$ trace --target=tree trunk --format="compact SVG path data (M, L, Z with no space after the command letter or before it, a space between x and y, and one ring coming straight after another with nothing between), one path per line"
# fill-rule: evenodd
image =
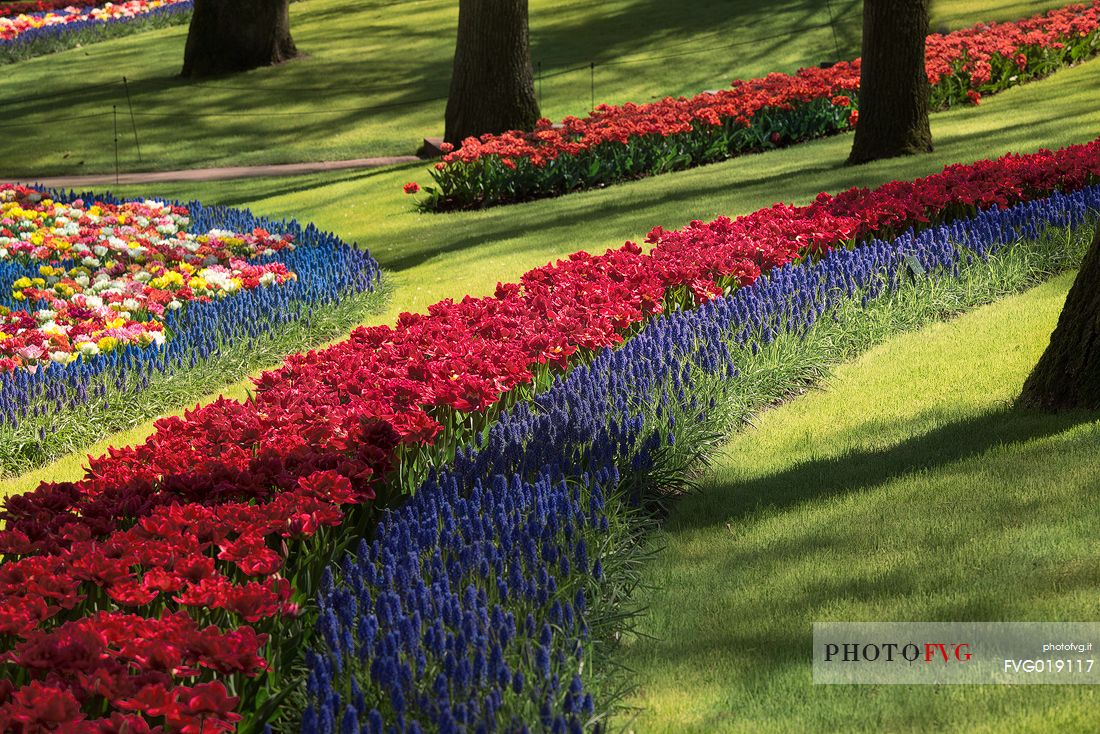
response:
M1100 222L1096 234L1067 298L1049 345L1025 383L1018 402L1022 405L1052 411L1078 408L1092 410L1100 410Z
M527 0L460 0L457 40L450 88L445 116L445 141L458 147L465 138L515 129L531 130L539 117L539 110L534 91L532 65L530 57Z
M298 53L290 32L288 0L195 0L193 13L185 49L182 77L204 77L237 72L278 63L294 58Z
M849 163L858 164L880 159L932 151L932 140L929 123L930 88L925 69L925 43L929 28L929 0L864 0L861 73L858 112L859 116Z

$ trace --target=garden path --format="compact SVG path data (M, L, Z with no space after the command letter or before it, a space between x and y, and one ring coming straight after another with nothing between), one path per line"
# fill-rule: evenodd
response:
M221 180L229 179L273 177L300 175L350 169L367 169L420 161L416 156L389 156L331 161L187 169L172 171L133 173L80 175L52 177L38 179L0 180L0 184L5 183L33 184L49 188L70 188L77 189L90 186Z

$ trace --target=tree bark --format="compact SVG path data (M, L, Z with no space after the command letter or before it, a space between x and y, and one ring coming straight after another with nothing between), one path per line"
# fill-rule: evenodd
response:
M450 88L445 116L445 141L458 147L465 138L515 129L528 130L533 128L539 117L539 109L534 90L532 65L530 59L527 0L460 0L457 40Z
M1100 410L1100 222L1090 249L1070 290L1049 345L1025 383L1018 401L1021 405L1051 411L1074 409Z
M282 62L295 57L298 53L290 32L289 0L195 0L185 51L182 77L204 77L238 72Z
M861 72L858 117L853 146L848 163L859 164L875 160L932 151L932 138L929 123L930 88L925 69L925 45L929 27L929 0L864 0Z

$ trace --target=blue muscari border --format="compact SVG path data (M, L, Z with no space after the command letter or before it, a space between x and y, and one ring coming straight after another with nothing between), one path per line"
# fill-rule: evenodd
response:
M860 299L864 308L875 296L894 291L906 276L905 255L914 255L934 279L1025 239L1035 239L1049 226L1078 226L1100 209L1100 187L979 214L972 218L832 253L813 265L788 265L723 299L657 318L619 349L603 351L590 365L577 367L533 403L518 405L493 426L483 446L460 452L453 466L430 478L406 504L386 514L372 539L329 569L319 595L318 635L307 655L308 680L301 732L325 734L394 731L493 731L505 696L530 714L530 720L500 722L506 731L574 732L593 727L594 702L576 671L587 644L586 602L602 576L601 560L578 537L608 529L608 500L631 477L645 472L678 431L671 408L705 425L716 406L701 403L692 383L702 374L736 380L728 343L756 350L782 335L804 335L819 319L831 317L839 304ZM367 704L360 681L349 680L348 662L356 659L370 674L372 691L390 702L387 717ZM532 662L537 675L528 680L506 664L519 653ZM656 427L642 419L646 409L660 419Z
M9 40L0 40L0 52L21 47L31 47L41 42L58 39L91 30L104 29L134 23L146 23L154 20L187 14L193 10L193 2L189 1L169 6L157 8L147 13L126 18L92 19L31 29ZM45 12L28 14L41 17ZM79 0L74 0L74 4L79 5Z
M250 259L255 263L281 261L298 276L296 281L245 291L207 303L189 302L178 310L168 312L164 322L170 334L165 346L144 348L132 345L111 353L35 371L19 370L0 375L0 424L14 428L30 414L69 410L91 398L105 396L112 376L116 391L135 384L143 390L154 373L168 373L194 366L199 362L218 358L221 344L247 338L249 345L288 323L310 320L314 308L329 306L347 297L375 290L381 283L381 268L369 251L346 243L335 235L292 220L275 220L254 215L247 210L190 203L168 202L189 209L191 221L188 231L202 233L216 228L246 233L259 226L273 233L293 234L295 249ZM22 276L35 277L41 261L25 264L9 260L0 263L0 305L23 310L27 304L13 300L10 283ZM105 194L48 191L43 193L62 203L78 199L117 205L125 201ZM77 264L71 260L55 263L69 268Z

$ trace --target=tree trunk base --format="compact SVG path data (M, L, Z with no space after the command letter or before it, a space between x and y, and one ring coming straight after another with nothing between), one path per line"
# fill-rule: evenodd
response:
M1100 410L1100 222L1090 249L1067 296L1066 302L1049 345L1025 383L1017 402L1021 406L1052 412L1074 409Z
M859 116L848 164L861 164L876 160L931 152L933 148L929 120L930 88L925 66L926 38L929 26L929 0L863 0L863 48L860 73Z
M514 130L531 130L541 115L535 94L529 47L528 0L461 0L459 4L459 22L452 76L445 114L445 141L458 148L466 138Z
M200 78L241 72L256 68L285 62L299 56L290 32L288 0L196 0L185 49L184 62L181 77Z
M860 165L878 160L898 157L924 154L933 152L934 149L929 131L928 140L920 140L899 144L871 140L864 144L853 144L853 148L847 160L847 165ZM865 136L864 141L869 141Z

